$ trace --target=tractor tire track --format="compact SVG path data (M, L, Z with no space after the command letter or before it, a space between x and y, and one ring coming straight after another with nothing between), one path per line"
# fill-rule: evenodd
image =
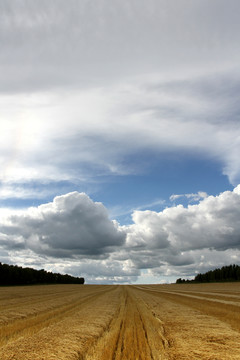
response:
M121 286L122 291L120 305L120 306L111 323L108 329L101 337L93 348L86 355L85 360L154 360L167 359L166 354L164 354L167 341L163 335L163 324L154 316L150 310L139 297L136 297L136 293L131 286Z

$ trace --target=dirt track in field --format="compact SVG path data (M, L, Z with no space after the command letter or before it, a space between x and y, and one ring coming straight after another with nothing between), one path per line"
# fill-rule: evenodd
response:
M185 360L189 359L216 360L240 360L240 283L228 284L205 284L201 285L189 284L126 286L64 285L0 288L0 360L6 360L154 360Z

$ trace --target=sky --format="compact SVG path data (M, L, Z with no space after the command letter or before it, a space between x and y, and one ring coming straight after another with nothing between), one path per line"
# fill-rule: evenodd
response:
M0 258L0 262L80 276L84 276L86 283L108 284L163 283L175 282L179 277L192 279L198 273L234 263L240 264L240 77L240 2L236 0L67 0L0 0Z

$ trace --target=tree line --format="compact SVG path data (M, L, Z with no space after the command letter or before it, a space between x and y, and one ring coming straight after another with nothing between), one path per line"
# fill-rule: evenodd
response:
M19 266L15 265L11 265L5 264L0 263L0 285L23 285L46 284L84 284L84 277L74 277L70 275L64 274L54 273L43 270L45 269L38 270L31 268L23 268Z
M176 280L176 283L186 283L193 282L197 283L216 282L227 282L240 281L240 266L233 264L234 265L224 266L222 268L218 268L214 270L211 270L203 274L199 273L201 274L196 275L194 279L192 280L187 280L180 278Z

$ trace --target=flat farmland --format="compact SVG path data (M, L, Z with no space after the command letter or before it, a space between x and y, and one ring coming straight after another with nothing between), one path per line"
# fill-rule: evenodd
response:
M127 286L107 285L54 285L19 287L0 287L0 360L112 360L158 360L172 359L176 360L195 359L211 360L240 359L240 283L226 283L224 284L183 284L161 285L131 285Z

